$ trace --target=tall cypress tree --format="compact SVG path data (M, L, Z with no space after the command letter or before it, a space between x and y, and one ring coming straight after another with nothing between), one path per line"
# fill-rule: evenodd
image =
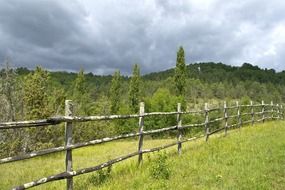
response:
M177 53L177 58L175 72L175 81L176 91L177 95L182 96L186 95L185 94L185 90L186 76L186 68L185 61L184 50L182 46L181 45Z
M119 109L120 103L120 98L121 91L120 93L121 87L121 80L120 71L118 70L119 71L115 71L111 82L110 92L111 108L111 112L113 113L117 113Z
M140 69L138 64L135 64L133 67L133 72L130 83L129 90L129 98L130 106L131 110L137 112L138 110L139 104L138 106L140 99Z

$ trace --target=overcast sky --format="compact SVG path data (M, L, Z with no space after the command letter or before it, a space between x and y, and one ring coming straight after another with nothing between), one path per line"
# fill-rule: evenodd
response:
M50 70L60 70L77 71L82 67L85 71L100 74L109 74L119 68L123 74L130 74L133 63L139 63L143 73L164 70L175 66L177 48L182 45L185 50L187 63L211 61L234 65L240 65L246 61L264 68L273 68L279 71L285 69L285 0L277 0L167 0L71 0L0 0L0 62L4 61L7 56L11 58L13 66L24 66L30 68L40 65Z

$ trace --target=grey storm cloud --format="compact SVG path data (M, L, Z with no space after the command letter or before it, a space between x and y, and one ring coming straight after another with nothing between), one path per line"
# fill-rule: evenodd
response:
M118 69L125 74L130 74L133 63L139 63L143 73L168 69L175 65L177 48L182 45L185 50L187 63L211 61L234 65L241 65L245 61L261 67L273 68L279 71L285 69L283 61L285 57L285 1L249 0L245 1L233 0L226 1L220 0L179 0L175 1L167 0L146 0L142 1L122 0L90 0L72 1L64 0L60 1L54 0L0 0L0 61L10 57L14 66L32 68L39 65L51 70L60 70L77 71L81 68L97 74L109 74Z

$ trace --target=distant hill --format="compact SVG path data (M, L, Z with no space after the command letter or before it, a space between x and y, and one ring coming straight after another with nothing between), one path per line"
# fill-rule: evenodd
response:
M232 66L221 63L208 62L204 63L196 63L187 65L187 74L188 78L197 79L201 80L202 82L213 83L220 82L224 82L236 84L240 81L253 81L261 83L285 84L285 71L277 72L273 69L262 69L257 66L254 66L248 63L244 63L241 67L237 66ZM59 71L51 71L51 78L55 81L64 86L68 86L76 77L76 73L71 72ZM163 71L146 74L141 77L145 80L149 80L160 81L165 80L170 77L174 76L175 69L171 68ZM86 76L88 83L92 83L98 86L105 86L110 83L113 75L95 75L92 73L87 73ZM30 69L24 68L19 68L16 70L19 75L25 75L32 71ZM124 80L128 80L128 76L123 76Z
M196 63L187 65L187 74L189 78L199 79L204 82L212 83L219 82L227 82L236 84L240 81L255 81L261 83L285 84L285 71L277 72L273 69L262 69L257 66L254 66L248 63L244 63L241 67L227 65L220 63L206 62L208 63ZM149 80L163 80L169 77L174 75L174 68L163 71L151 73L144 75L144 79Z

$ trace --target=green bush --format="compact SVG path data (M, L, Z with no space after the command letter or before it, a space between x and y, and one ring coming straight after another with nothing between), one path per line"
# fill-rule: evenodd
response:
M112 169L112 165L111 165L106 168L108 169L102 169L98 171L94 174L90 176L88 180L89 182L90 183L94 185L100 185L107 181L109 179Z
M155 179L169 179L171 171L169 167L169 163L167 161L167 157L166 153L159 153L157 159L153 160L150 167L150 176L154 178Z

